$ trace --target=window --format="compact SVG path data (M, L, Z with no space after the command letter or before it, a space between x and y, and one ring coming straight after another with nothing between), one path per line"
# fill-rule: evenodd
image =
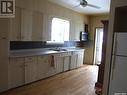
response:
M69 36L70 26L70 22L67 20L65 20L57 18L53 18L52 21L51 35L51 42L60 42L69 41Z

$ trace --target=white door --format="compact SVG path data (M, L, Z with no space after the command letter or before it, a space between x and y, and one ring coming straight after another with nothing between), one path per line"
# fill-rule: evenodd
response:
M116 56L113 61L112 69L112 73L110 77L110 83L109 94L107 95L115 95L115 93L126 93L126 94L117 94L120 95L126 95L127 93L127 75L126 76L127 68L127 57Z
M9 61L9 65L8 72L9 76L8 74L9 78L8 77L9 81L9 88L13 88L16 87L23 85L24 85L25 81L25 74L24 70L25 72L24 63L24 58L11 58Z
M96 33L95 44L95 48L94 55L95 53L94 58L94 64L100 64L101 62L102 50L103 36L103 28L96 28Z

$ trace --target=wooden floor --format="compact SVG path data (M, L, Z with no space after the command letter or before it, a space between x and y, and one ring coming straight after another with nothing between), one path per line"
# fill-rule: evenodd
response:
M96 66L92 66L86 65L81 68L67 72L63 73L47 79L36 82L32 84L28 85L18 88L14 89L0 95L95 95L95 93L94 86L97 79L97 75L98 67Z

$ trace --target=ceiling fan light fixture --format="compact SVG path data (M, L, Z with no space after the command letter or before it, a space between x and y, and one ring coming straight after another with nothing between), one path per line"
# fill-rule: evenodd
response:
M88 4L88 2L84 0L81 2L80 1L80 5L83 7L86 7Z
M100 9L101 7L91 4L90 4L85 0L80 0L80 1L79 5L75 6L76 7L80 6L84 8L84 7L88 6L93 8Z

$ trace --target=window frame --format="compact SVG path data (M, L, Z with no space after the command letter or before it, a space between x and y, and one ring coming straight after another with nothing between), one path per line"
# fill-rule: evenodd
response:
M70 39L70 35L71 23L70 19L65 18L61 17L52 17L51 26L51 41L48 41L46 42L50 44L51 42L52 44L54 43L61 44L65 42L63 41L69 41ZM58 41L53 41L52 38L52 23L53 19L56 19L54 18L61 20L70 22L68 23L69 25L69 29L68 36L68 40ZM63 32L63 34L64 34L64 33Z

